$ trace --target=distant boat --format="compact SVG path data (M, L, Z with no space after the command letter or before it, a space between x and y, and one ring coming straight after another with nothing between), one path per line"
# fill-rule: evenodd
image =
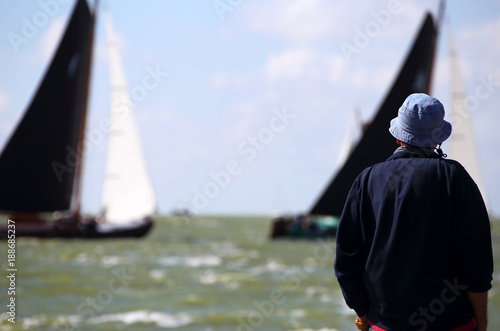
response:
M140 165L130 170L124 169L142 162L130 102L121 103L122 117L116 122L116 94L126 99L127 95L123 72L119 72L120 61L111 59L112 105L110 144L105 189L104 215L96 220L81 214L81 191L83 156L93 39L96 13L96 7L91 13L85 0L77 0L64 34L50 65L29 107L0 155L0 211L15 222L16 236L45 237L82 237L97 238L120 237L139 237L147 234L153 224L151 217L155 202L149 181ZM136 181L132 184L127 181L129 171L134 171ZM0 234L7 234L7 226L0 228ZM123 158L123 149L129 154L128 158ZM116 49L109 52L116 54Z
M388 131L390 120L397 116L398 109L409 94L416 93L429 93L435 53L437 34L436 24L431 14L427 13L421 26L419 32L393 85L373 119L364 129L363 134L345 161L324 191L307 214L307 224L312 225L310 229L302 225L295 216L277 218L272 221L271 238L288 237L302 237L306 238L335 235L338 219L341 215L348 192L359 173L366 168L377 163L385 161L397 148L395 140ZM323 223L325 219L329 220L330 227L322 227L323 231L317 231L316 220ZM297 230L298 226L302 230Z
M467 96L462 79L458 55L455 45L453 36L450 28L448 28L448 33L451 79L451 108L453 132L449 140L449 158L459 161L469 173L478 186L486 206L489 210L489 204L479 161L475 136L473 126L473 122L467 101Z

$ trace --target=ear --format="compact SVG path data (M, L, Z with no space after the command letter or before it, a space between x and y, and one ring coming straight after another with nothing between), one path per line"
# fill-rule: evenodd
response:
M398 139L396 139L396 141L398 145L402 145L403 144L402 141L401 141Z

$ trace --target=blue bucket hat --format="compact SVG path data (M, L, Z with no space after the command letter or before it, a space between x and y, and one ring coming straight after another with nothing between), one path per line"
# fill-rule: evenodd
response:
M444 120L445 111L441 102L437 99L429 96L423 93L416 93L408 96L399 109L397 117L391 120L389 131L395 138L407 144L418 147L429 147L440 144L444 141L451 135L452 127L450 123Z

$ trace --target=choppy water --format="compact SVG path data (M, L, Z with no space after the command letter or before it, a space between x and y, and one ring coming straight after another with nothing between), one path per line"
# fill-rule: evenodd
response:
M156 225L148 237L141 239L90 241L82 240L42 240L17 238L16 324L7 321L8 286L6 241L1 243L0 257L2 264L0 286L1 309L0 330L243 330L301 330L342 331L355 330L353 320L355 316L346 306L333 274L334 240L286 241L270 242L267 237L270 223L268 218L196 217L189 220L181 218L158 218ZM500 284L497 276L490 297L490 330L500 330L500 294L496 291ZM500 261L500 242L494 241L496 261Z

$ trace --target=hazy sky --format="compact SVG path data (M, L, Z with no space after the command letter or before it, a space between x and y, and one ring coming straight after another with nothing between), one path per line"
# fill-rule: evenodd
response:
M247 214L268 214L272 212L303 212L309 209L335 173L337 158L353 112L357 111L364 120L369 120L389 89L412 43L426 11L437 13L438 1L381 1L365 0L343 1L317 0L191 0L147 1L102 0L98 11L109 10L118 36L127 78L136 106L135 110L145 155L161 212L168 212L183 204L196 213ZM478 150L492 212L500 216L500 130L498 126L500 122L500 1L448 1L445 17L452 29L458 52L467 95L474 97L480 87L490 93L473 106L471 118L476 129ZM36 89L58 42L74 3L69 0L41 0L27 2L1 1L0 7L0 146L4 145ZM108 71L105 46L103 17L99 15L96 32L88 129L94 135L86 157L83 202L84 212L99 212L106 151L106 133L98 126L109 116ZM447 34L444 24L439 37L438 51L431 93L449 107L450 77ZM13 34L23 38L23 42L13 42ZM345 53L346 45L352 46L357 51Z

